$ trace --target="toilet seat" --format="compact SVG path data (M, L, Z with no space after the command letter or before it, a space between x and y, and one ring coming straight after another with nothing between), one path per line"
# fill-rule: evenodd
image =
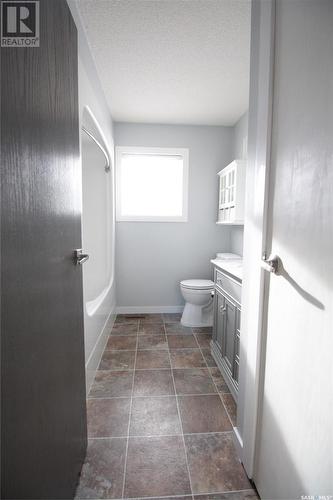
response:
M194 290L209 290L214 288L214 282L210 280L204 279L191 279L187 280L184 280L180 282L181 287Z

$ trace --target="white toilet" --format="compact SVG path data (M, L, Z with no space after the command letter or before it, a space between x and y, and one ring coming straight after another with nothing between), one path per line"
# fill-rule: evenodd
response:
M203 279L191 279L189 280L184 280L180 282L180 286L181 292L186 303L181 320L182 325L189 327L205 327L213 325L213 298L212 293L214 289L214 281Z

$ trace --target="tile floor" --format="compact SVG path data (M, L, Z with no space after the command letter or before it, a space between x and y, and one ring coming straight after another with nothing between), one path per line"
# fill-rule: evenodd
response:
M204 500L254 500L258 498L236 456L232 436L232 425L235 425L236 407L227 386L210 354L211 328L192 329L181 326L179 314L155 314L134 316L122 315L118 316L111 332L92 387L87 402L89 444L76 499L169 498Z

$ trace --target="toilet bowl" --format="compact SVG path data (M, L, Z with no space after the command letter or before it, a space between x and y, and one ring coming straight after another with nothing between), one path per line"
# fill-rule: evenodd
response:
M181 292L185 301L185 305L181 320L182 325L189 327L203 327L212 326L213 322L213 300L212 293L214 289L214 282L210 280L200 279L191 279L189 280L184 280L180 282L180 286Z

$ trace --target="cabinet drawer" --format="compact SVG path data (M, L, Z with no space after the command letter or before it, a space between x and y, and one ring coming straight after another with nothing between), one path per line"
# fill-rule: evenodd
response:
M218 287L229 295L229 296L240 304L241 304L241 285L231 278L228 277L224 274L216 269L215 270L215 282Z

